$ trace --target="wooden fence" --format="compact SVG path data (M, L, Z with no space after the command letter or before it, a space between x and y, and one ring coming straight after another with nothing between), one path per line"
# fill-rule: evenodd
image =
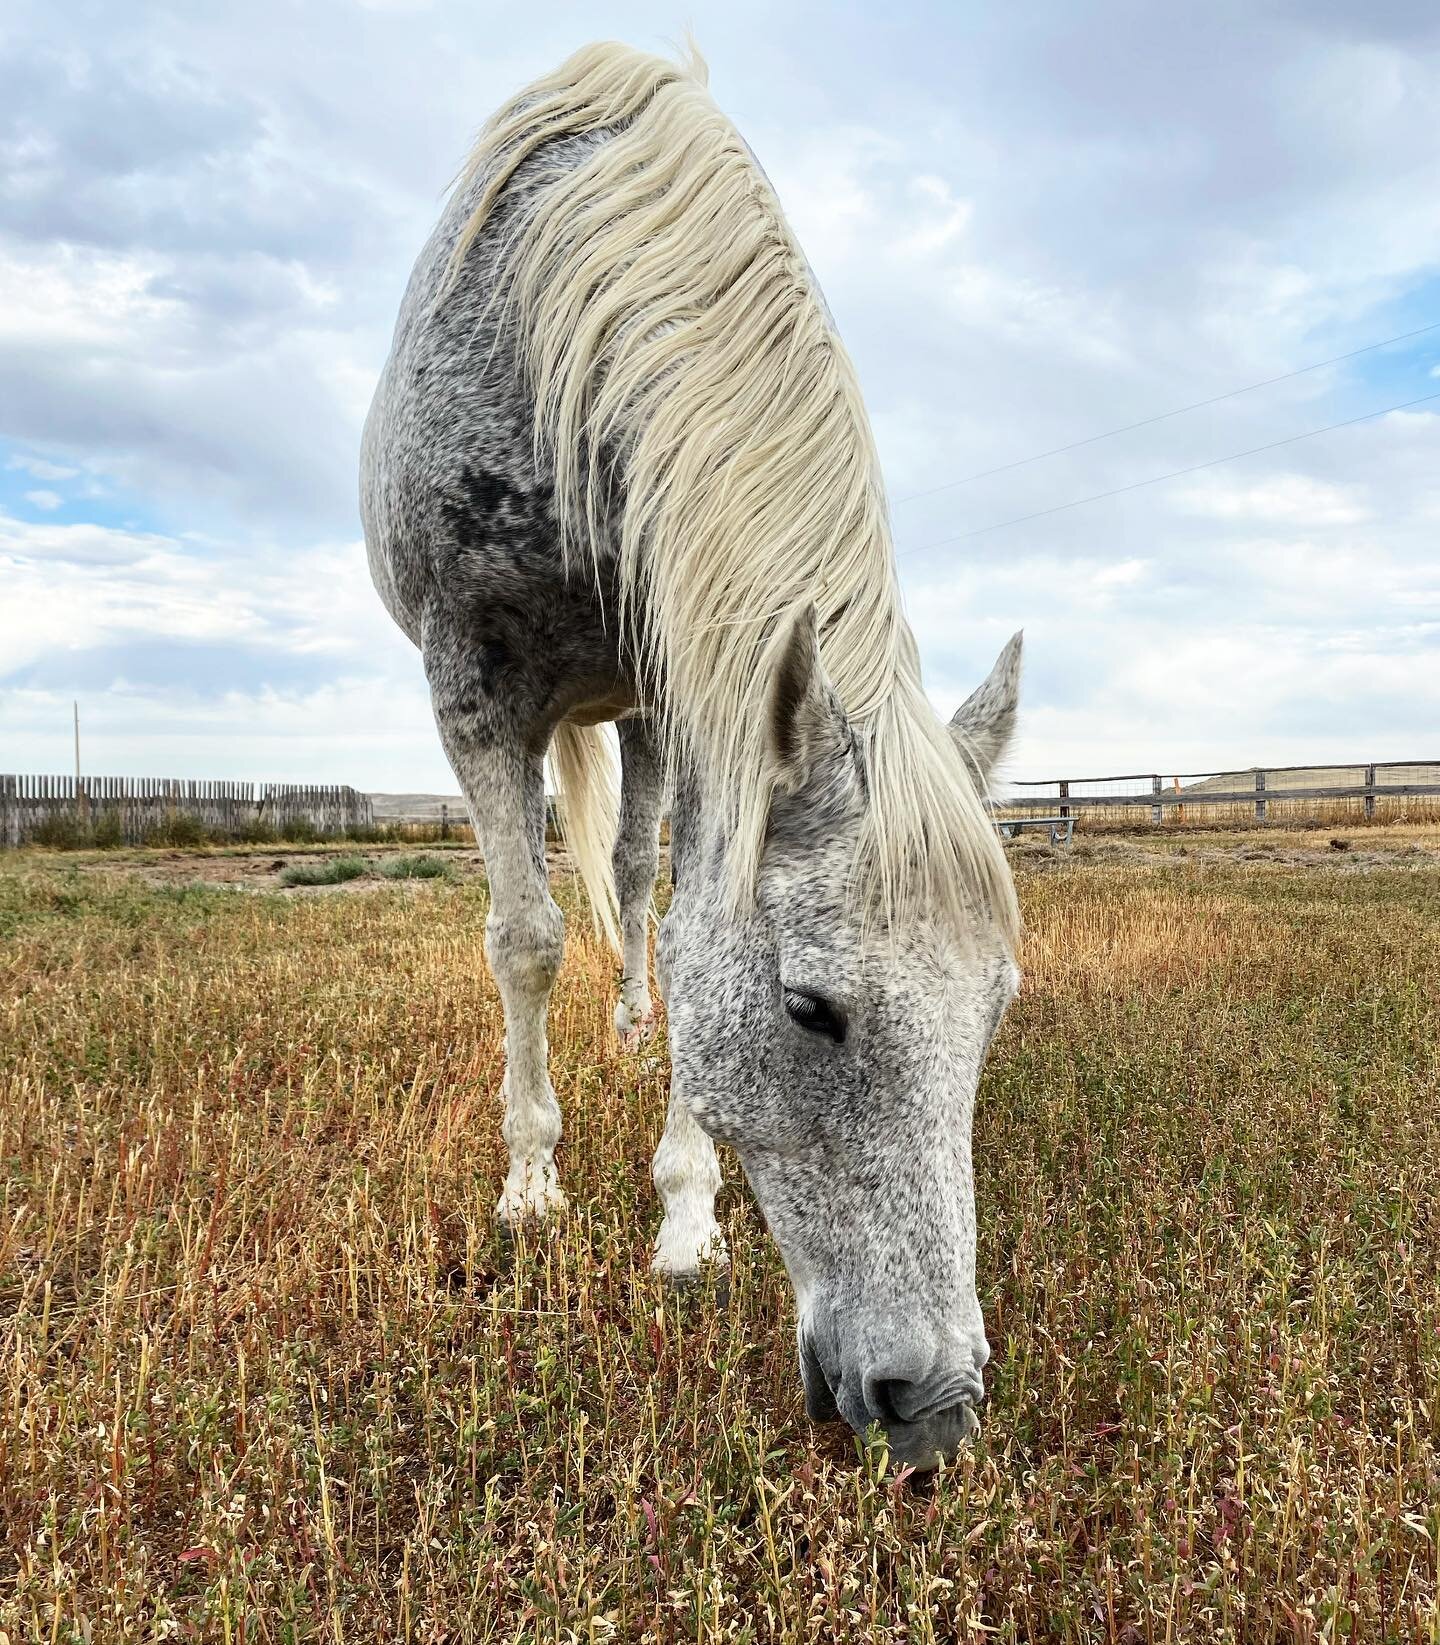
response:
M350 787L183 779L0 775L0 847L14 847L67 829L78 835L97 832L120 843L137 844L175 834L177 817L208 833L235 835L250 831L283 831L307 826L318 834L337 834L374 824L369 796Z
M991 808L1005 818L1045 815L1070 817L1093 811L1115 824L1147 819L1154 824L1182 822L1211 823L1222 820L1289 821L1311 816L1320 821L1440 816L1440 760L1254 768L1224 772L1131 774L1116 777L1052 779L1012 783L1015 793Z

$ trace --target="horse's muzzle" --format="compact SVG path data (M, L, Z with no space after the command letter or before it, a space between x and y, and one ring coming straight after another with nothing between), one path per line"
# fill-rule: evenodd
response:
M861 1435L875 1423L885 1432L893 1462L925 1471L953 1458L978 1429L976 1410L984 1395L983 1368L990 1354L983 1338L940 1362L925 1354L923 1374L918 1374L917 1357L899 1345L863 1369L840 1358L838 1375L830 1370L810 1334L803 1326L799 1334L800 1360L808 1415L818 1423L842 1418Z

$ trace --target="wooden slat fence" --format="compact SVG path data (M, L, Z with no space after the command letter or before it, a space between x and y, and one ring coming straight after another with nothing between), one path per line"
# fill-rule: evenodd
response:
M256 828L279 830L305 822L319 834L331 834L374 825L369 796L344 785L300 785L217 780L0 774L0 848L24 845L50 825L72 823L77 829L94 828L104 822L111 836L132 845L172 832L176 817L188 818L208 833L233 834Z
M346 786L323 787L283 784L260 784L258 820L280 826L297 821L307 821L320 833L340 833L355 827L371 827L374 823L373 809L369 796Z

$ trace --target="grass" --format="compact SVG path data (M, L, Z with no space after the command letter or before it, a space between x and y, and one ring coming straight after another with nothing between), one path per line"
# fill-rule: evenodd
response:
M336 856L305 863L291 864L280 870L279 881L284 887L307 887L336 885L360 878L371 871L371 866L365 859L355 856Z
M387 860L380 866L379 871L384 877L391 879L434 879L451 877L454 872L453 865L445 860L430 854L400 855Z
M127 839L121 809L97 804L86 816L73 809L57 809L25 836L28 845L63 851L128 851L165 846L191 849L265 845L358 844L435 844L473 847L473 830L468 824L389 821L351 827L341 832L321 831L307 818L294 818L280 824L258 819L234 828L213 828L192 813L177 808L162 820Z
M803 1417L788 1286L745 1186L729 1173L720 1211L736 1261L729 1293L665 1294L645 1267L658 1215L647 1171L664 1108L665 1061L620 1056L609 1027L616 968L576 911L550 1026L571 1216L509 1249L494 1233L502 1019L482 958L483 886L372 887L339 899L149 887L124 872L27 854L0 863L0 1633L18 1640L429 1641L1414 1641L1440 1640L1440 865L1300 870L1270 861L1086 860L1023 874L1027 981L988 1063L976 1126L981 1288L995 1354L983 1437L932 1485L894 1477L882 1452Z

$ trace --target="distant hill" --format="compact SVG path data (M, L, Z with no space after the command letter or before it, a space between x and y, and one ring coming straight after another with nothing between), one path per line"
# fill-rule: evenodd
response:
M1327 788L1364 785L1366 769L1362 766L1316 767L1267 773L1267 786L1274 788ZM1184 792L1248 790L1254 788L1254 769L1209 776L1197 781L1180 783ZM1387 782L1424 784L1440 782L1440 765L1398 768L1376 763L1376 782L1382 784Z

